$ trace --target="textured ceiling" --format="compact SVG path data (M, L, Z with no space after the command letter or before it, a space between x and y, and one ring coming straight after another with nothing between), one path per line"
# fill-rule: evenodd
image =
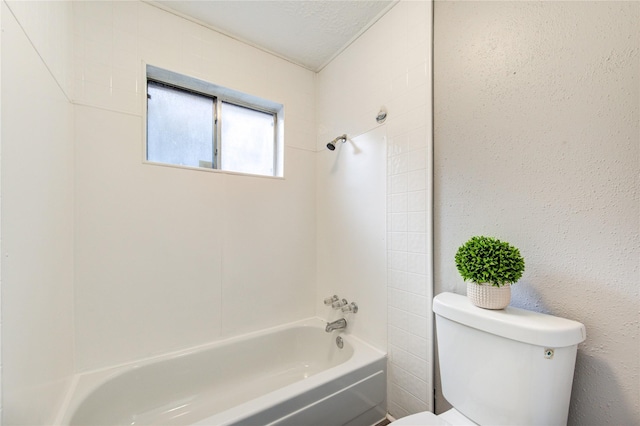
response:
M172 9L179 13L196 19L228 35L268 51L314 71L318 71L378 19L383 14L392 7L396 0L353 0L349 1L331 0L304 0L284 1L252 0L216 1L171 0L153 2L165 8Z

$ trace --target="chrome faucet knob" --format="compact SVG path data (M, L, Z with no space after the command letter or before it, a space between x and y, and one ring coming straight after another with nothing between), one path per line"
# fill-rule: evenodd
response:
M349 303L351 304L342 307L341 309L343 313L354 313L354 314L358 312L358 307L356 303L354 302Z
M335 302L339 300L339 297L336 295L331 296L333 297L325 298L324 300L324 304L328 306L328 305L332 305Z
M332 306L333 309L338 309L348 304L348 301L345 299L340 300L342 301L337 301L333 302L331 306Z

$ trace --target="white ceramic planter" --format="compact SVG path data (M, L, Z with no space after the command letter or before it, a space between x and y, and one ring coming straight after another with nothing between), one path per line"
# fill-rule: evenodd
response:
M487 309L503 309L509 305L511 296L511 285L506 285L499 287L493 286L489 284L478 284L471 282L467 282L467 295L471 302L476 306Z

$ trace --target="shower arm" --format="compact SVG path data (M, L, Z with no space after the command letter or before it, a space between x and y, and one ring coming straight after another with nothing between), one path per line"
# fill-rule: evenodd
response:
M330 142L326 145L329 150L335 150L336 144L339 142L345 143L347 139L347 135L345 134L342 135L337 137Z

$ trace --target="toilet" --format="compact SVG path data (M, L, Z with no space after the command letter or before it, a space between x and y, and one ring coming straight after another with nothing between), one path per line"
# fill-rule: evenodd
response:
M466 296L450 293L441 293L434 298L433 309L436 316L437 342L443 395L454 408L437 416L430 412L422 412L393 421L393 426L456 425L546 425L566 425L578 343L586 339L585 325L575 321L511 307L500 310L487 310L472 305Z

